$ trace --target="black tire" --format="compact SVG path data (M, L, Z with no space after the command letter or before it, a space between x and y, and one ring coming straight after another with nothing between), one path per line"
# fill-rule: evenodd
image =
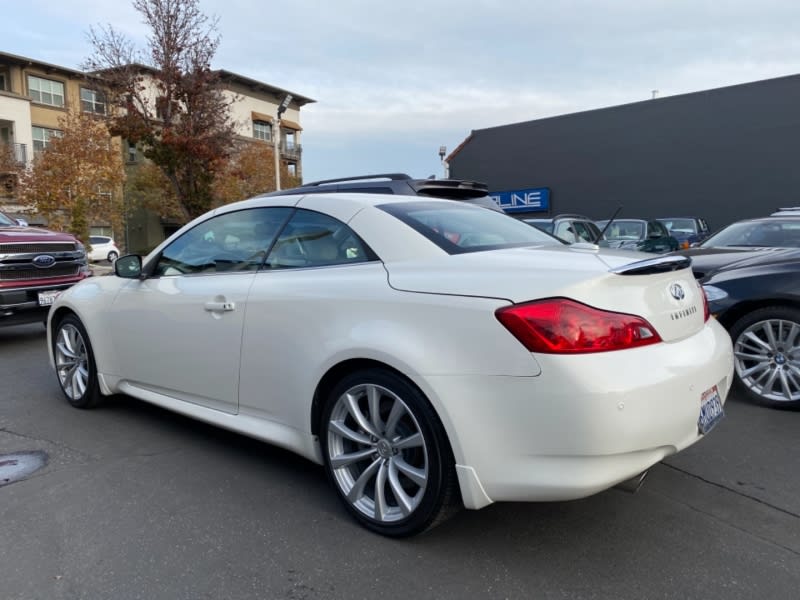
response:
M112 251L108 253L107 259L109 263L113 263L117 260L118 256L117 252Z
M374 368L353 373L343 378L331 392L324 407L320 429L322 450L328 477L344 505L360 524L372 531L389 537L404 537L417 534L438 524L456 511L460 502L452 453L441 422L426 398L413 384L397 374L386 369Z
M75 315L71 314L61 319L55 328L52 340L57 377L62 392L67 400L73 407L85 409L93 408L101 402L102 398L99 388L96 365L89 337L81 321Z
M768 306L752 311L739 318L729 330L733 342L736 379L737 387L752 401L769 407L800 409L800 309L783 306Z

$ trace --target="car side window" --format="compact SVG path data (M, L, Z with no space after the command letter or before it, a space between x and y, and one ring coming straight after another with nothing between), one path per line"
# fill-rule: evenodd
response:
M332 217L317 212L298 209L282 230L266 261L266 268L277 269L311 267L360 263L375 259L374 254L358 236L345 224Z
M664 226L660 222L656 221L652 221L648 223L648 238L657 238L668 237L669 234Z
M575 221L573 223L573 227L578 238L578 241L585 242L593 243L595 240L595 236L592 232L588 224L581 222Z
M571 221L562 221L557 223L554 235L568 242L573 243L577 241L577 237Z
M272 207L245 210L222 214L202 222L173 241L162 251L153 272L153 276L162 276L256 271L263 264L266 254L282 226L292 212L291 208Z

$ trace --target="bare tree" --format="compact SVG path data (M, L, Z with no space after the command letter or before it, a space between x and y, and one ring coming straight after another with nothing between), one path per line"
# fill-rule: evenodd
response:
M217 19L211 20L199 11L198 0L134 0L133 5L150 29L146 51L138 50L132 42L108 25L91 28L88 35L94 54L85 61L84 68L104 80L108 102L113 107L108 116L111 132L139 145L144 156L158 166L172 187L184 219L189 220L207 211L212 204L212 185L215 176L227 158L234 140L234 125L230 116L230 102L222 93L217 72L211 70L211 62L218 48Z

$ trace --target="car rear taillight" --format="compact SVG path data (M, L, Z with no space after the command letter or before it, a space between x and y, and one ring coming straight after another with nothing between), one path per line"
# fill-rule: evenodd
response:
M565 298L555 298L505 307L497 310L495 314L499 321L531 352L566 354L604 352L644 346L660 342L661 338L652 326L643 318L633 315L602 310Z
M710 311L708 299L704 286L698 284L702 296L703 304L704 318L704 322L708 321L710 317Z

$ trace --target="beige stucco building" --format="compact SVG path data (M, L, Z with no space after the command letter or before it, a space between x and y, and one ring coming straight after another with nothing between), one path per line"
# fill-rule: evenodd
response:
M11 150L18 163L28 166L54 135L58 135L61 118L70 112L79 111L103 115L108 110L102 93L95 91L94 82L102 86L102 79L93 79L83 72L0 51L0 146ZM219 75L224 95L231 101L231 114L239 140L250 141L260 140L278 146L280 159L290 175L302 178L302 151L300 117L301 107L315 101L308 97L221 69ZM125 231L112 231L108 223L92 223L92 233L113 236L130 250L143 250L154 246L175 228L176 224L164 222L157 216L140 211L125 227ZM16 199L14 178L7 173L0 173L0 209L12 213L19 213L26 209ZM142 159L135 147L122 140L118 146L128 169L134 168ZM278 123L278 109L288 96L288 101ZM34 214L29 220L38 222ZM141 67L146 72L151 68Z

